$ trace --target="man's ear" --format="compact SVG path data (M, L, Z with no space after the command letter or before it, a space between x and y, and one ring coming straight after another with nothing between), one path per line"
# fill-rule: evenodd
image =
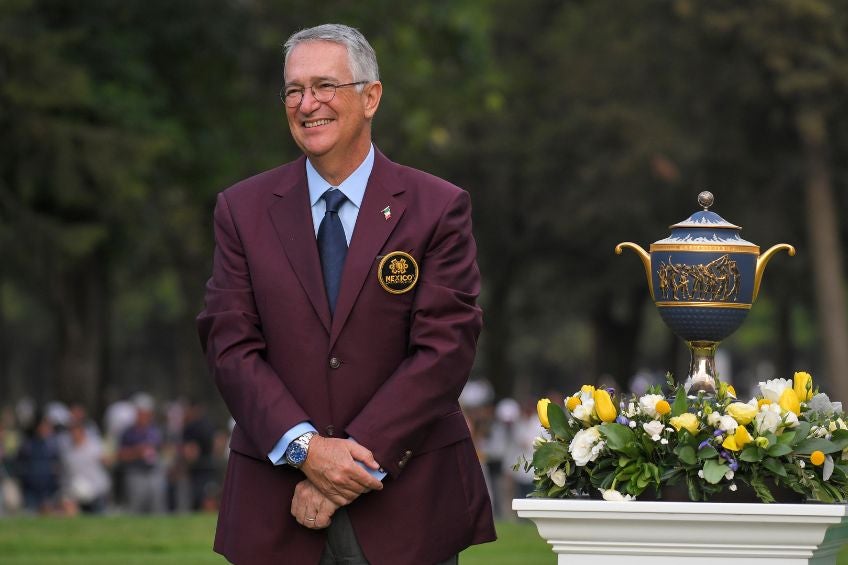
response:
M365 102L364 108L365 116L368 120L372 119L378 109L382 94L382 83L379 81L369 83L365 86L363 91Z

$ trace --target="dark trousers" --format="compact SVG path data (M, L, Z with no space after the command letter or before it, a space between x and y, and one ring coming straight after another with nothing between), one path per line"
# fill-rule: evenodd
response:
M321 558L320 565L369 565L359 545L345 508L341 508L332 516L332 522L328 529L328 537L324 552ZM456 555L436 565L458 565L458 557Z

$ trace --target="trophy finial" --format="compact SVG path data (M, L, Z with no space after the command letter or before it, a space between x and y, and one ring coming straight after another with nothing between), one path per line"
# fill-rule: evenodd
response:
M698 194L697 201L698 199L698 204L704 208L704 211L708 211L709 207L713 205L714 201L714 197L712 193L708 191L703 191Z

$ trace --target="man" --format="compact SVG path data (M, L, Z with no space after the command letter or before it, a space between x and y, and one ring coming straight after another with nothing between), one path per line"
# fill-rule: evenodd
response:
M463 547L495 539L490 502L470 435L457 400L470 371L481 326L481 312L475 302L480 289L468 194L445 181L389 161L371 144L371 123L383 94L373 49L357 30L341 25L325 25L295 33L286 43L283 96L292 137L305 155L295 161L240 182L219 195L214 216L216 244L213 273L207 285L206 308L198 317L199 330L216 383L236 422L214 548L236 564L292 563L297 564L366 563L385 565L455 563Z

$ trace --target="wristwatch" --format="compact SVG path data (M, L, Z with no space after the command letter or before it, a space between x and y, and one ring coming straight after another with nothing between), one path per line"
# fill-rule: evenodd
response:
M300 436L291 442L287 448L284 456L287 463L291 466L299 469L307 459L310 440L317 434L311 431Z

